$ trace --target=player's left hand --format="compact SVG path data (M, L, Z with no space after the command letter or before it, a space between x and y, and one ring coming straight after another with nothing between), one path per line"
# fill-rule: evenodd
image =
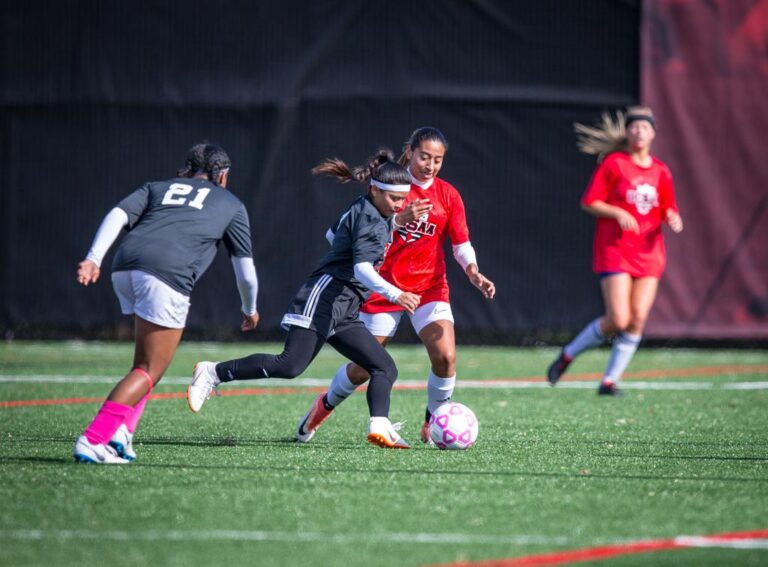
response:
M471 283L482 292L485 298L492 299L495 295L495 284L478 271L476 266L473 271L472 265L467 268L467 275Z
M683 231L683 223L681 215L677 212L673 210L668 209L666 213L666 220L671 229L675 233L679 233Z
M243 320L241 324L241 331L246 332L250 331L255 329L258 324L260 316L257 310L253 315L249 315L243 314Z
M96 283L100 275L100 268L96 263L91 260L85 259L78 264L77 277L77 282L87 287L91 283Z

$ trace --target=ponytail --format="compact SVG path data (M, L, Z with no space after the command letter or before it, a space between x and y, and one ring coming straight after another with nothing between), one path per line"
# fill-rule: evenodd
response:
M327 175L335 178L342 183L346 183L350 181L367 182L372 179L387 184L410 184L410 175L404 167L395 162L393 153L389 149L383 148L366 161L366 164L350 168L345 162L338 158L329 158L316 166L310 171L315 175Z
M581 152L592 155L598 155L598 164L609 154L619 151L627 151L628 145L626 130L628 125L633 121L640 120L646 120L656 129L652 111L649 107L641 106L628 107L626 113L617 110L615 119L607 112L602 112L600 124L592 127L579 123L573 124L577 139L577 147Z

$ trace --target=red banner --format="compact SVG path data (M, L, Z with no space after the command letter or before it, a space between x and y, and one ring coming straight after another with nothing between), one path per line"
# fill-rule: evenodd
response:
M669 165L674 175L678 199L686 230L678 236L667 232L668 265L647 331L647 336L707 338L768 338L768 0L645 0L643 10L641 76L641 99L657 114L658 132L653 151Z

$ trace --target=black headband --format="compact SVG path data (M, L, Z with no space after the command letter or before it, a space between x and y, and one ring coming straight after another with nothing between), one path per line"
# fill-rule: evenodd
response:
M650 123L655 130L656 128L656 124L654 118L651 116L643 114L628 114L625 119L625 127L628 127L632 122L640 120L644 120Z

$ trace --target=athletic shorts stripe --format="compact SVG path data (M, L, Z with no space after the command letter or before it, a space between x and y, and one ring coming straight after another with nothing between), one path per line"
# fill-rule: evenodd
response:
M302 314L310 319L314 318L314 315L320 295L333 279L332 276L326 274L319 279L313 288Z

